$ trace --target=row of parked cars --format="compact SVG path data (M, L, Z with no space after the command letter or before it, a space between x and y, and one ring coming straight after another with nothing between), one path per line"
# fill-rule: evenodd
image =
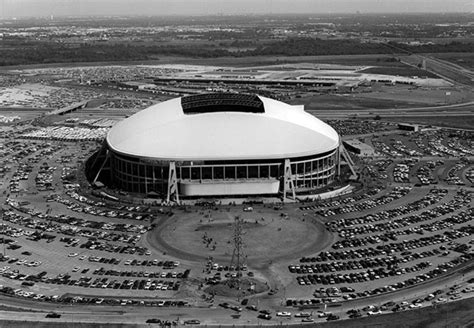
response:
M81 127L74 127L54 126L46 127L33 130L23 134L20 137L24 139L48 140L67 141L102 141L105 137L109 129L110 128L95 128L93 129Z
M75 230L74 234L81 234L99 237L99 236L109 240L114 238L106 235L98 235L101 233L108 233L112 231L117 232L124 232L136 234L141 234L148 231L148 227L144 225L135 225L122 223L108 222L102 222L75 217L63 214L59 215L51 215L31 207L29 202L21 201L21 202L11 198L7 198L6 203L7 204L14 209L25 214L29 215L29 217L21 216L14 213L10 213L14 219L21 221L25 225L30 225L30 228L35 228L37 227L32 225L37 225L39 230L42 226L41 224L54 222L62 225L59 227L53 225L50 230L53 232L60 232L63 230L68 230L63 226L65 225L78 227L82 229L89 229L82 232ZM48 229L43 227L43 231ZM124 242L128 242L128 240L124 240Z
M354 227L350 227L340 232L340 236L347 238L336 242L332 246L333 249L351 248L356 247L365 246L369 244L386 243L390 241L397 241L399 236L404 236L414 234L424 235L425 232L432 232L446 228L450 228L457 224L467 223L470 220L468 214L472 210L462 211L457 214L438 220L434 220L440 217L449 214L462 208L470 203L471 199L470 194L467 198L458 196L449 202L415 215L411 215L381 223L364 225ZM371 235L363 237L354 237L358 234L364 233L370 233ZM377 235L372 234L378 230L384 233ZM419 225L416 224L423 223Z
M352 272L343 274L343 273L335 274L337 273L325 274L310 274L297 276L297 280L300 285L322 285L347 283L351 284L364 282L404 274L411 272L417 272L432 265L430 262L421 262L410 267L400 268L395 266L391 268L385 268L383 267L371 269L364 271Z
M316 213L325 217L341 214L355 212L359 212L385 205L404 196L408 194L412 188L411 186L397 186L387 194L381 196L377 198L373 199L370 198L361 202L355 203L354 204L350 203L344 206L337 207L329 209L320 209L316 211Z
M398 290L417 284L421 283L445 273L449 270L469 261L472 259L472 255L463 255L459 257L439 265L435 268L425 273L421 273L414 277L388 285L358 292L350 292L344 291L343 294L331 295L315 295L319 298L295 300L287 300L287 306L312 306L323 303L337 303L346 300L350 300L382 294ZM467 289L463 292L470 292L474 290ZM345 281L340 282L345 284Z
M370 258L358 260L342 261L335 261L327 263L306 264L294 265L289 265L289 271L292 273L302 274L323 273L354 270L359 270L380 267L390 267L418 259L424 258L441 254L441 251L437 249L429 250L418 253L418 252L413 253L409 251L401 253L404 256L393 256ZM301 263L305 263L312 262L313 258L300 258Z
M121 305L143 306L164 307L178 307L189 306L188 301L176 300L161 300L143 299L143 296L139 299L125 299L114 297L96 297L92 296L88 297L83 296L53 295L46 295L37 293L32 291L27 291L17 287L17 289L7 286L0 285L0 293L4 295L20 297L31 299L37 301L41 301L57 303L70 304L74 303L76 304Z
M9 205L18 210L23 211L30 215L35 215L35 217L27 217L13 211L7 211L3 214L5 221L25 227L26 229L5 226L9 228L4 233L15 237L24 236L31 240L38 241L42 239L48 239L50 242L57 237L53 233L70 236L80 236L90 238L99 238L101 241L94 241L89 239L79 245L80 239L76 237L62 237L62 241L66 243L66 247L74 247L87 248L93 250L103 250L108 252L145 255L152 254L144 247L134 245L139 241L139 236L135 234L121 233L111 231L103 230L106 223L99 223L91 221L62 216L45 215L34 213L23 207L15 201L9 199L7 201ZM87 228L82 227L83 225L92 226ZM115 227L120 229L120 225ZM105 242L109 240L112 242Z
M79 186L68 184L67 187L71 189L66 191L66 195L79 202L76 202L63 196L64 195L54 194L48 195L47 202L57 202L66 206L72 211L80 213L85 213L97 216L112 218L119 218L140 221L148 220L151 216L150 213L137 211L138 208L144 211L148 211L148 209L143 209L137 206L122 206L114 208L109 208L105 203L93 201L82 195L78 194L75 190Z
M448 194L448 189L439 189L435 188L430 190L428 194L423 197L412 202L398 207L394 209L384 210L359 217L332 220L326 223L327 228L331 231L337 232L346 231L345 233L348 234L352 233L352 230L346 230L358 225L363 225L376 223L380 221L384 221L393 220L401 216L413 213L429 206L437 203ZM374 231L366 231L370 233ZM367 233L364 230L363 233Z
M24 285L31 286L35 283L40 283L79 287L90 288L128 289L165 290L178 290L181 282L174 280L162 280L152 279L155 275L150 276L148 272L148 279L132 279L118 280L107 277L101 278L94 278L90 276L81 275L80 278L74 279L69 273L63 273L53 277L48 277L46 271L43 271L36 274L28 274L22 273L17 269L13 269L9 267L5 267L1 269L1 275L6 278L17 280L24 282L33 282ZM169 279L184 279L189 273L189 271L182 273L169 273ZM168 278L168 273L166 273L165 278ZM128 277L130 276L124 275L123 277ZM138 273L135 277L139 277ZM161 274L158 275L161 279ZM145 277L143 273L142 277ZM136 275L131 275L132 277Z
M366 200L374 196L382 190L378 188L374 188L362 193L356 194L336 200L324 200L314 205L310 205L300 206L299 209L303 211L314 210L321 208L329 208L338 207L344 205L350 204L364 200Z
M433 246L441 244L446 244L462 237L470 236L473 232L471 226L462 226L456 229L445 231L441 234L437 234L427 237L422 237L418 239L404 240L398 243L388 243L374 247L350 249L339 251L325 251L321 252L314 258L316 262L320 262L340 260L354 259L379 256L392 254L396 252L403 252L427 246Z
M92 274L99 275L113 276L130 277L140 277L153 278L184 279L189 276L190 270L188 269L182 272L168 271L159 272L137 271L117 270L113 270L100 268L94 270Z

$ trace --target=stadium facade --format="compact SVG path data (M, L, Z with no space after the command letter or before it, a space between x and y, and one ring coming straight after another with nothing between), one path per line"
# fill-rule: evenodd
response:
M100 174L107 174L111 184L123 190L135 193L159 195L168 200L179 201L179 197L212 196L280 195L294 198L296 194L316 191L331 184L339 172L341 141L336 131L328 125L306 112L302 106L292 106L285 103L256 95L225 93L215 93L181 97L157 104L137 113L114 126L108 133L101 155L95 158L99 168L93 176L94 181L98 179Z

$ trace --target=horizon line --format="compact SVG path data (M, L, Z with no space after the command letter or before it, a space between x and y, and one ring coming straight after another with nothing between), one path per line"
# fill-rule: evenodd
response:
M183 14L173 13L156 15L144 14L97 14L79 15L61 14L18 16L0 17L0 20L7 20L28 19L37 18L35 19L56 17L67 18L105 17L121 17L125 18L130 17L205 17L228 16L283 16L288 15L303 16L320 15L324 16L331 15L377 15L381 14L386 15L419 15L438 14L443 15L447 14L452 15L464 15L468 16L473 14L474 11L468 13L451 11L446 12L436 11L402 12L404 11L396 12L372 11L374 12L321 12L307 13L299 12L277 13L267 12L269 13L217 13L209 14L205 13L199 14Z

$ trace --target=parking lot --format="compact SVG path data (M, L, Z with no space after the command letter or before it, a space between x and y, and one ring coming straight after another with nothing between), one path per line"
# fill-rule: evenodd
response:
M121 203L94 191L84 183L83 164L100 145L110 123L104 120L51 126L14 125L15 119L0 126L1 153L0 189L3 222L1 234L5 250L0 258L0 294L16 300L34 301L40 304L73 304L82 306L136 308L156 307L170 309L179 307L191 313L204 306L217 313L216 318L233 315L247 322L318 322L416 309L472 296L471 274L454 278L439 288L425 288L472 265L472 171L472 140L461 132L428 130L417 133L396 132L394 127L369 123L362 125L375 135L361 138L375 147L376 153L372 158L355 158L356 162L365 165L364 181L354 183L354 192L337 198L289 204L276 203L274 199L252 205L252 211L244 210L249 206L200 202L182 207L167 207L154 200L155 205L145 204L131 195L121 195L115 191L105 189L106 194L124 196ZM235 266L231 267L232 247L231 240L233 218L238 215L244 218L246 265L244 275L262 283L263 291L248 297L246 305L236 303L232 297L209 295L204 291L207 287L236 276ZM362 132L354 124L339 122L335 125L347 134ZM217 323L218 319L207 319L201 314L200 323ZM371 300L378 297L387 300L376 304ZM230 303L229 308L217 307L222 302ZM452 289L453 281L458 281L460 286ZM341 304L329 311L327 306Z

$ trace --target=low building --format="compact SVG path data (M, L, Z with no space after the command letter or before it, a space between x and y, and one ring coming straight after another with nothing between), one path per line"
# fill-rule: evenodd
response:
M398 129L406 131L418 132L420 128L421 127L417 124L411 124L401 123L399 124L398 125Z
M357 139L351 139L349 140L344 140L343 143L346 149L349 151L362 156L366 157L375 155L375 151L373 147L369 145L364 143Z

